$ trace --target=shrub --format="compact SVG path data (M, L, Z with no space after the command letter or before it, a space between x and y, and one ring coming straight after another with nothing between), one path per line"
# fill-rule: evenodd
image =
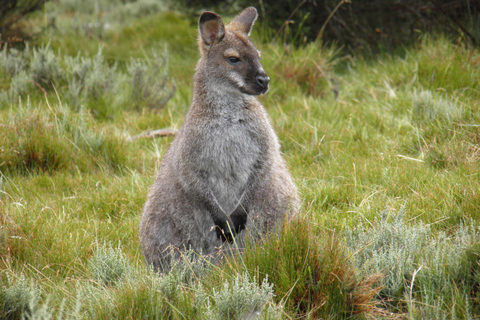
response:
M49 88L57 83L58 83L63 72L60 67L59 58L53 51L50 47L49 42L47 45L43 45L38 48L33 48L33 55L29 63L30 71L32 76L32 80L36 82L40 86Z
M40 296L38 289L24 278L14 281L9 278L6 286L0 286L0 318L8 320L9 319L20 319L27 315L31 314L35 309L35 308L38 303Z
M355 255L356 265L362 273L380 273L385 275L384 279L378 284L381 289L378 295L387 301L397 301L402 300L405 288L405 283L409 280L409 276L418 268L419 254L427 244L428 236L430 231L428 227L421 224L413 227L408 226L403 220L405 212L405 207L397 213L393 213L388 210L381 212L381 218L379 223L369 232L362 227L354 230L347 230L347 243L353 252L359 252Z
M108 286L120 283L126 279L127 273L131 271L131 268L128 261L122 251L120 247L114 248L110 245L97 246L89 262L89 269L94 279L98 282Z
M475 1L466 1L392 0L358 1L324 0L307 0L301 1L279 0L248 0L226 1L213 0L205 1L196 1L176 0L182 5L196 10L209 9L222 11L232 9L238 11L247 6L257 6L264 23L273 30L274 35L283 36L286 41L300 44L313 41L320 38L329 43L335 43L358 50L382 49L393 50L399 46L410 44L417 40L419 33L431 31L438 31L446 33L456 38L461 37L474 44L480 44L480 32L478 28L478 20L480 16L480 8Z
M248 274L244 274L235 276L233 283L225 281L222 288L218 290L213 289L213 295L212 299L214 303L209 311L210 315L209 319L254 319L263 314L268 317L267 304L273 297L273 285L268 283L268 277L265 278L259 287L255 278L251 282ZM270 311L270 315L269 319L279 319L280 314ZM278 318L272 318L274 313Z
M348 245L355 254L355 260L360 273L371 273L376 272L384 274L384 279L379 284L379 297L390 310L396 312L409 312L423 318L436 318L440 314L453 318L471 313L478 315L480 308L477 297L478 293L480 265L480 246L478 242L480 231L475 225L461 225L452 235L442 232L434 236L429 227L421 223L409 225L403 221L405 207L398 212L386 210L381 213L381 220L368 228L360 226L354 230L347 230L346 235Z
M174 86L168 84L168 52L164 49L159 53L153 52L153 59L147 58L143 60L131 60L127 67L128 73L121 72L116 63L111 64L105 59L101 47L93 58L78 55L74 57L54 53L49 44L31 50L27 47L23 52L13 49L0 51L0 70L4 75L4 81L9 91L0 92L0 100L9 103L17 102L20 96L32 95L41 90L42 94L47 94L57 88L66 87L64 91L68 103L77 111L84 105L88 106L97 117L104 118L112 117L123 109L133 106L140 108L146 107L157 110L164 107L175 91Z
M153 50L153 58L145 61L135 59L131 59L130 63L126 66L131 79L132 95L132 101L134 106L146 106L157 111L164 107L167 102L173 95L175 91L174 87L169 87L167 84L168 68L168 55L164 49L164 54L160 56Z

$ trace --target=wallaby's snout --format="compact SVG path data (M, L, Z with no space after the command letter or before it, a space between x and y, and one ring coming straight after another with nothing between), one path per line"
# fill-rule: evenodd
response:
M256 78L257 84L263 89L261 92L261 94L265 93L268 89L268 86L270 79L266 74L258 74Z

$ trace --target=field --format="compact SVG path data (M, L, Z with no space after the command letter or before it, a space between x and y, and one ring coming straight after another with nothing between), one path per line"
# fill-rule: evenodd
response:
M191 252L166 275L159 275L146 268L139 246L138 229L142 208L157 169L173 137L130 139L144 132L161 128L180 128L191 99L191 81L198 56L196 20L145 0L135 7L75 8L74 2L62 1L24 22L35 36L27 49L0 51L0 319L457 319L480 318L480 51L438 36L421 35L418 44L395 55L380 54L374 58L347 55L345 50L315 43L294 47L269 40L267 32L259 26L252 36L262 55L262 65L271 78L271 90L259 99L269 113L280 140L284 155L301 194L302 208L297 219L285 225L277 235L262 240L261 246L249 242L241 254L233 254L218 265L210 265Z

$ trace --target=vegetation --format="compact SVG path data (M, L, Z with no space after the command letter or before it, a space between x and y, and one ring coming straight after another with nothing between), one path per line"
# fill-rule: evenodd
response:
M361 52L366 55L372 52L397 51L400 46L411 46L417 39L420 34L435 32L439 32L477 46L480 44L480 2L476 0L379 0L361 1L339 0L304 0L300 1L280 0L174 0L174 4L180 2L185 7L195 10L212 9L221 12L238 12L242 7L255 6L261 10L260 22L263 26L266 33L289 43L302 44L320 39L326 43L340 44L355 52Z
M27 23L44 31L23 50L4 47L0 53L0 318L5 319L323 319L472 319L480 316L480 180L478 176L480 156L480 51L438 36L424 35L419 43L399 55L380 55L371 60L313 42L297 47L262 40L261 32L253 34L271 80L271 90L260 99L270 114L304 203L298 217L274 233L213 265L190 251L165 275L156 274L145 266L138 242L139 218L150 186L171 138L128 140L146 130L170 127L179 129L191 99L191 80L198 55L195 40L196 26L160 1L150 7L147 2L97 1L97 6L77 8L75 1L47 1L45 14L55 18L54 24L32 15ZM102 31L89 29L96 16L101 18ZM135 5L143 15L124 8ZM126 19L111 18L132 12Z
M0 12L0 43L3 47L3 43L12 44L23 40L18 36L22 33L20 28L18 28L18 22L20 21L29 15L43 8L43 6L47 0L31 0L27 1L9 0L3 0L1 3L2 9Z

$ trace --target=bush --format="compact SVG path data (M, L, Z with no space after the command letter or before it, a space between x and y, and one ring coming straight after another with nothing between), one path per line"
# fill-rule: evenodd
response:
M347 230L347 242L352 252L356 252L355 257L357 267L360 273L381 273L385 275L382 281L378 283L379 287L379 297L392 312L409 312L415 314L420 318L429 319L438 318L439 314L446 315L450 318L461 317L473 311L477 316L480 309L478 298L478 293L480 266L480 246L478 242L480 231L474 224L462 224L451 236L444 232L434 236L429 227L421 223L410 225L406 224L403 220L405 208L397 212L386 210L382 212L380 222L368 228L361 226L353 230Z
M123 109L132 107L141 108L146 107L157 111L164 107L175 91L175 86L168 84L168 52L164 49L159 53L152 51L153 59L148 58L141 60L131 60L127 67L128 73L121 72L116 63L110 64L105 58L100 47L94 58L84 57L79 54L75 57L63 56L59 53L55 53L48 44L32 50L28 47L23 51L3 49L0 53L0 74L4 73L3 81L8 89L4 92L0 92L0 102L11 103L17 102L19 97L41 93L43 95L52 92L57 88L65 87L65 100L77 111L84 105L88 106L98 118L109 118L115 115Z
M97 246L97 247L89 262L89 268L94 280L106 286L114 285L123 281L131 270L129 263L125 256L122 252L120 247L114 248L110 245Z
M16 23L28 15L43 8L44 5L47 0L31 0L27 1L15 0L5 0L1 2L2 11L0 9L0 47L3 45L8 46L8 42L12 40L10 37L15 33L19 34L13 30ZM12 37L14 41L20 41L23 40L16 37Z
M475 44L480 44L480 30L477 23L480 18L480 7L477 2L460 0L454 1L440 0L436 1L422 0L385 0L365 1L313 0L296 1L284 0L265 0L261 1L251 0L223 1L212 0L208 1L188 1L188 6L197 10L203 9L226 10L233 8L238 11L248 6L256 6L264 23L272 30L274 35L281 36L288 42L299 44L313 41L320 38L329 43L335 43L358 50L383 49L392 50L402 45L407 45L415 41L420 33L431 31L440 31L458 38L463 38ZM186 0L176 0L186 6Z
M165 49L162 56L158 56L155 51L152 52L153 58L144 61L132 58L127 68L131 80L132 94L132 99L133 105L138 107L145 106L158 111L165 105L175 92L175 87L167 85L168 68L168 55Z
M223 287L219 291L214 290L212 299L214 303L213 307L209 306L210 319L227 319L231 320L238 319L255 319L263 313L265 319L281 319L281 314L274 308L269 309L267 303L273 299L273 285L268 283L268 277L265 278L259 287L255 278L251 281L248 274L242 275L238 275L234 278L233 283L227 281L223 283Z
M8 320L11 319L20 319L30 314L35 310L35 306L38 304L39 298L39 291L30 283L25 279L23 278L16 281L8 280L7 286L0 286L0 318Z

